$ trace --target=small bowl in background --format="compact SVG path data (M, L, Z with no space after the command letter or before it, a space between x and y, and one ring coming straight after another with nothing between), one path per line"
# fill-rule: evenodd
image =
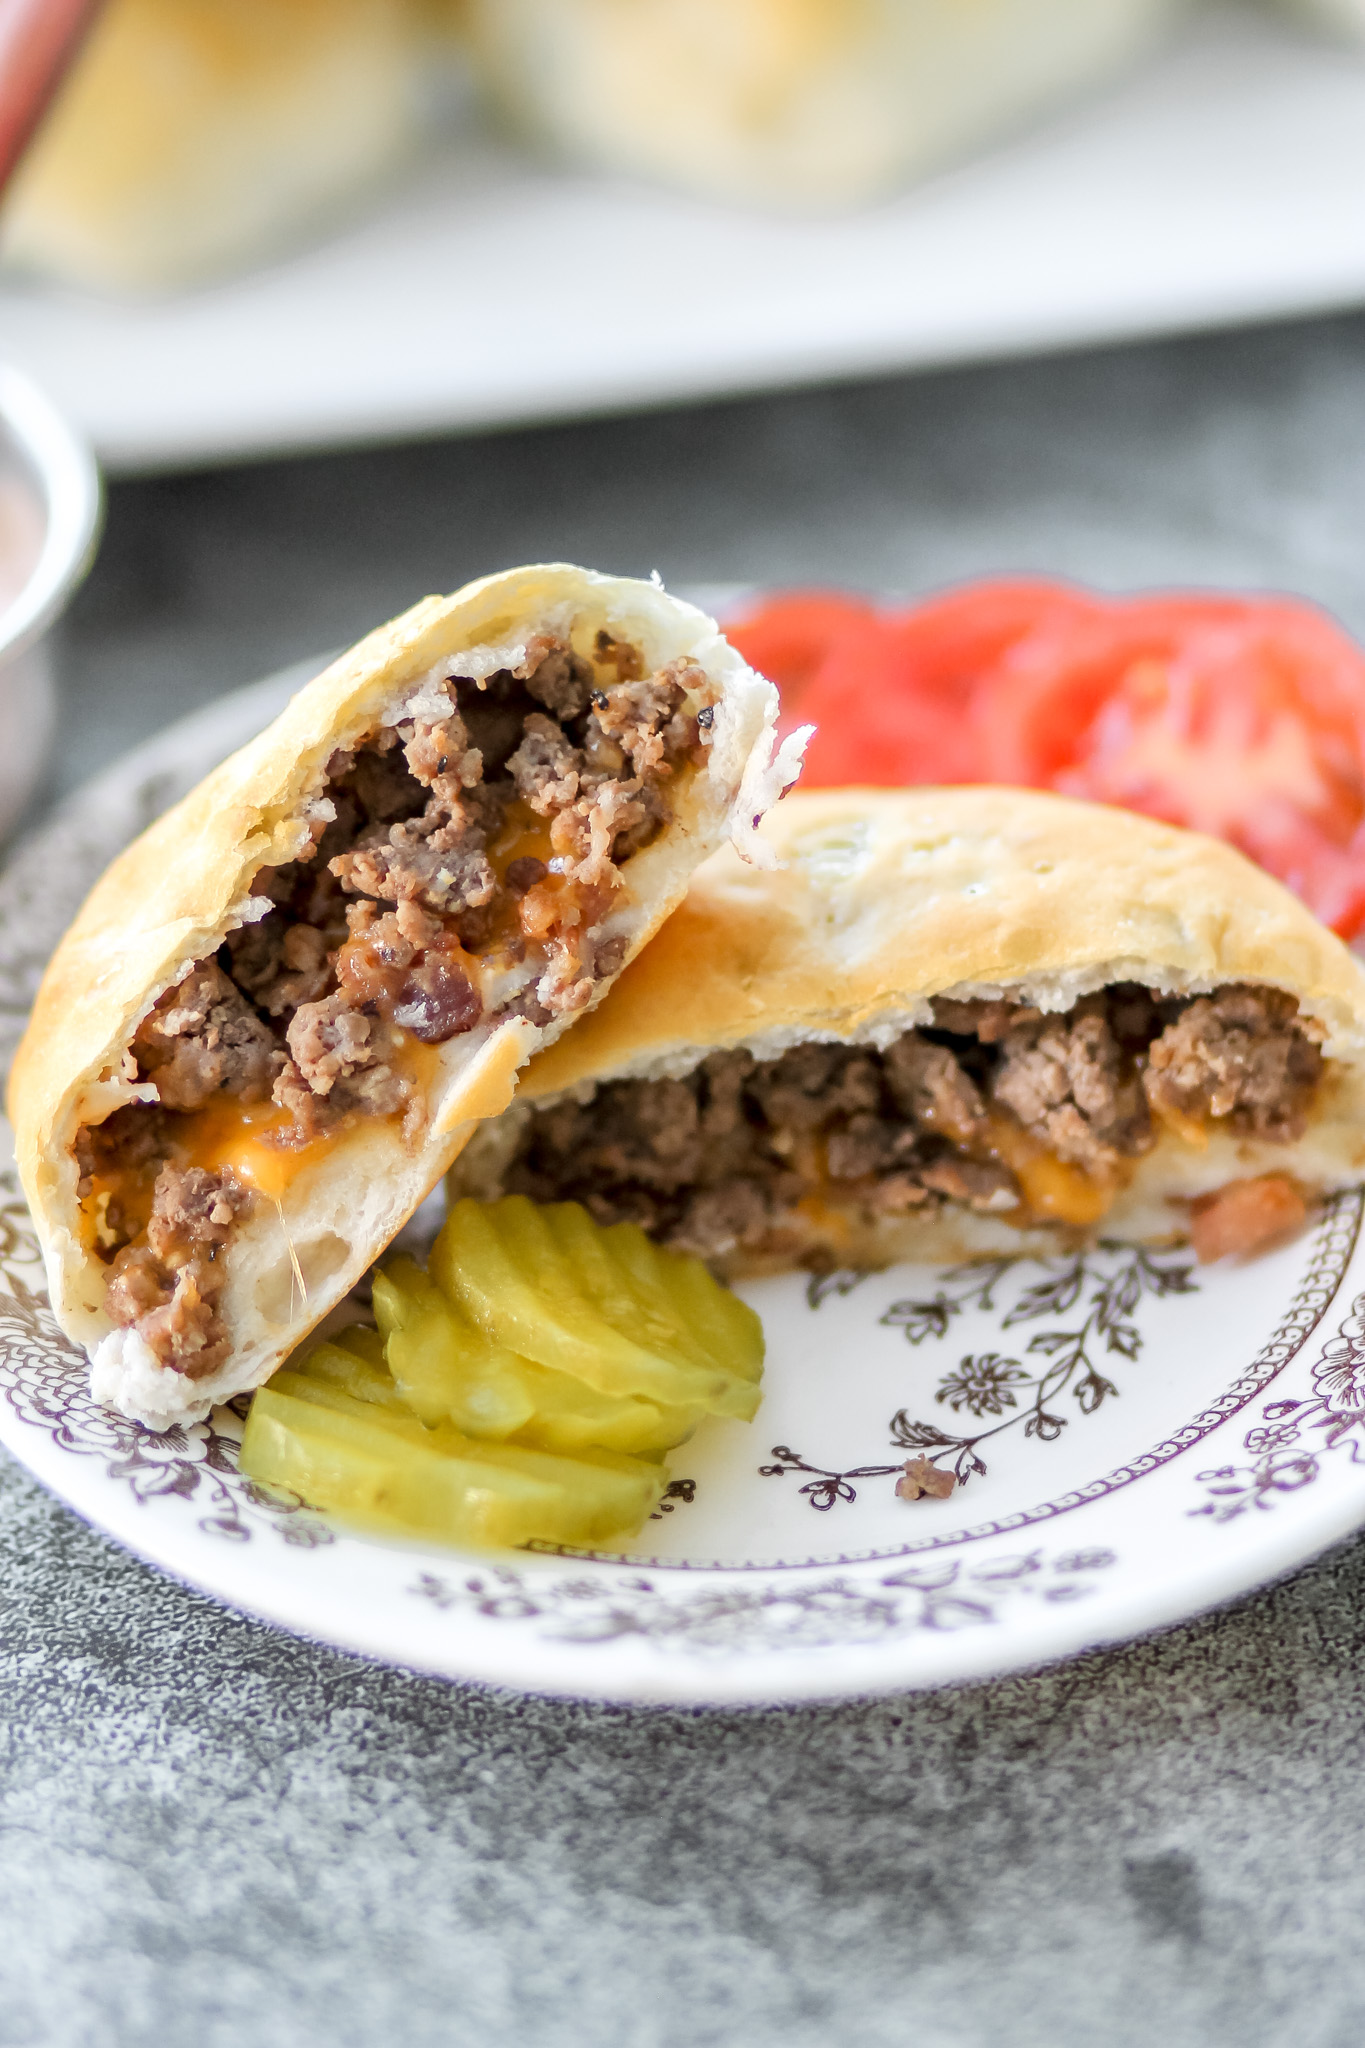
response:
M55 720L50 630L93 560L101 520L102 494L98 470L91 451L42 391L20 372L0 364L0 837L12 830L39 785L50 753Z

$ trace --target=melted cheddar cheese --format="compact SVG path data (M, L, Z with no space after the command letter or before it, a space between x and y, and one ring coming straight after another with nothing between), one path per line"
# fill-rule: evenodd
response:
M1023 1195L1027 1220L1042 1219L1084 1228L1101 1220L1111 1206L1123 1184L1118 1177L1096 1177L1057 1156L1012 1119L998 1114L989 1117L986 1137L972 1148L978 1155L998 1160L1014 1173ZM1010 1220L1025 1220L1020 1210Z

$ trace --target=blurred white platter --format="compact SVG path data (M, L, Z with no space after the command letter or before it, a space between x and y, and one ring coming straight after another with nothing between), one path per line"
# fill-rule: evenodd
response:
M478 1555L367 1540L256 1490L236 1471L237 1415L156 1436L91 1402L85 1366L49 1313L38 1249L0 1127L0 1443L83 1516L155 1564L233 1606L324 1642L453 1678L618 1701L750 1704L931 1686L1015 1671L1187 1618L1282 1575L1365 1523L1365 1189L1338 1196L1300 1240L1245 1267L1194 1268L1189 1252L1102 1246L1084 1255L960 1269L902 1266L877 1275L783 1276L742 1289L763 1316L769 1351L763 1404L753 1425L707 1424L671 1459L672 1489L629 1557L519 1551ZM269 718L307 674L307 664L186 719L79 791L9 861L0 890L0 1066L7 1065L47 954L100 868L131 836ZM905 1502L894 1494L896 1473L916 1452L968 1477L949 1499Z
M9 284L0 294L0 353L44 381L115 469L153 468L435 431L512 423L1340 307L1365 301L1365 59L1246 9L1198 16L1174 47L1109 92L894 201L861 214L811 223L723 209L638 185L546 170L484 139L452 148L363 221L269 269L173 301L120 305L50 288Z

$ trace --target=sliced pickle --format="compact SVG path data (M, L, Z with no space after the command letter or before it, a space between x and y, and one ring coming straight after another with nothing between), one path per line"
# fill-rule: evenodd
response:
M430 1256L431 1276L493 1339L538 1364L582 1381L604 1395L641 1397L662 1406L750 1418L759 1399L756 1387L723 1359L694 1351L662 1297L650 1292L647 1314L642 1308L639 1282L608 1255L586 1257L577 1238L572 1258L562 1248L570 1234L561 1223L558 1236L543 1212L526 1198L514 1196L486 1205L466 1199L455 1204ZM589 1231L598 1229L581 1210Z
M641 1284L623 1263L614 1258L604 1232L580 1203L564 1202L546 1206L539 1213L585 1294L610 1324L623 1335L636 1338L660 1356L672 1359L683 1372L699 1364L704 1369L713 1362L704 1356L694 1357L675 1316L652 1281Z
M516 1196L485 1206L466 1199L455 1205L431 1252L430 1270L437 1283L464 1306L490 1335L537 1363L568 1374L609 1395L649 1395L678 1402L677 1369L613 1328L584 1294L534 1204Z
M660 1460L709 1414L751 1415L758 1404L763 1339L759 1320L695 1261L658 1247L631 1225L602 1230L578 1204L537 1205L515 1196L493 1204L458 1202L433 1249L429 1272L400 1256L373 1276L376 1329L354 1324L299 1351L252 1402L240 1465L249 1478L375 1530L460 1544L606 1543L633 1533L659 1501L667 1479Z
M424 1426L402 1400L388 1375L368 1377L374 1370L350 1358L349 1365L359 1371L347 1373L329 1371L331 1362L324 1357L316 1374L310 1369L314 1360L328 1347L323 1347L310 1356L306 1369L296 1372L290 1362L276 1373L268 1384L270 1391L288 1394L292 1398L350 1413L358 1407L379 1412L367 1416L370 1421L405 1428L415 1442L423 1441Z
M269 1383L278 1388L285 1380L301 1379L336 1388L355 1400L405 1413L409 1412L391 1375L382 1362L377 1365L330 1341L323 1341L304 1354L291 1358Z
M493 1342L408 1259L395 1259L374 1279L374 1299L399 1395L425 1423L448 1420L468 1435L484 1439L507 1439L551 1451L571 1452L595 1446L628 1453L658 1455L689 1436L704 1412L700 1407L676 1408L628 1397L604 1396L581 1381L527 1361Z
M602 1235L612 1254L642 1286L653 1286L664 1292L683 1332L705 1356L720 1359L743 1378L757 1383L761 1379L766 1348L761 1321L757 1313L714 1277L699 1258L658 1247L637 1224L621 1223L604 1229Z
M362 1324L351 1324L331 1336L327 1341L339 1348L351 1351L357 1356L387 1371L383 1335L376 1329Z
M570 1459L527 1448L483 1444L462 1436L447 1424L431 1431L417 1420L349 1398L338 1386L287 1371L254 1397L242 1445L241 1470L256 1483L295 1494L309 1504L380 1532L476 1545L521 1545L531 1541L596 1545L636 1531L661 1496L666 1478L660 1466L603 1451Z
M656 1246L637 1226L600 1227L580 1203L550 1204L540 1213L584 1288L612 1326L627 1335L635 1333L655 1351L673 1358L684 1371L714 1372L719 1366L753 1383L761 1376L764 1348L761 1319L715 1280L699 1260ZM757 1410L759 1395L738 1393L736 1404L715 1412L740 1413L747 1419Z
M521 1360L494 1341L409 1258L398 1257L373 1276L373 1303L388 1366L400 1395L425 1423L449 1420L471 1437L499 1439L508 1437L531 1421L536 1404L525 1386Z
M527 1361L523 1366L525 1382L536 1404L532 1420L517 1432L517 1442L567 1454L598 1447L645 1457L657 1457L687 1440L704 1416L704 1409L666 1406L638 1398L603 1395L582 1381Z
M419 1448L427 1448L435 1443L434 1433L418 1420L400 1401L393 1409L358 1399L334 1382L294 1372L287 1367L275 1374L267 1386L254 1396L250 1413L254 1416L261 1394L289 1401L295 1409L319 1410L350 1417L373 1433L378 1443L397 1438Z

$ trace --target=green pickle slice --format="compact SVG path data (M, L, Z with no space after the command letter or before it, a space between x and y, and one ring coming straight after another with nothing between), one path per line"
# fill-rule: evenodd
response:
M411 1259L399 1257L373 1276L373 1302L385 1355L400 1395L425 1423L449 1420L470 1435L495 1439L507 1438L530 1421L536 1406L523 1381L522 1364L515 1354L494 1343Z
M765 1351L762 1323L757 1313L727 1288L718 1283L700 1259L656 1246L637 1225L622 1223L601 1230L602 1242L641 1288L659 1289L668 1299L685 1343L703 1358L724 1358L735 1373L756 1385L761 1380Z
M657 1457L687 1440L703 1417L703 1409L667 1406L631 1397L604 1396L573 1377L527 1363L523 1366L528 1386L537 1403L534 1417L517 1435L520 1442L566 1452L597 1446L648 1457Z
M674 1408L635 1399L601 1395L581 1381L537 1365L494 1343L410 1259L397 1258L373 1278L373 1299L381 1337L399 1395L427 1424L447 1420L470 1436L493 1440L507 1439L553 1451L571 1451L595 1445L629 1453L658 1454L686 1439L701 1418L702 1408Z
M524 1197L512 1196L485 1205L466 1198L456 1203L432 1250L428 1269L442 1290L462 1303L476 1322L499 1342L543 1366L566 1373L609 1395L633 1395L676 1407L698 1406L710 1413L750 1419L758 1406L758 1391L721 1357L693 1364L684 1353L676 1315L668 1316L662 1294L645 1317L633 1303L625 1269L567 1257L548 1220L549 1213ZM598 1230L578 1204L555 1206L576 1209L591 1230Z
M696 1260L662 1249L631 1224L601 1228L578 1203L537 1206L522 1196L493 1203L456 1202L424 1270L408 1257L395 1257L372 1276L376 1330L356 1324L298 1351L253 1400L240 1458L245 1475L366 1527L457 1544L600 1543L632 1535L658 1503L668 1479L660 1461L709 1415L751 1417L759 1403L764 1341L760 1320Z
M278 1388L286 1377L304 1377L319 1384L334 1387L354 1400L382 1407L404 1414L410 1413L384 1363L381 1341L377 1363L360 1356L351 1348L336 1341L323 1341L303 1355L296 1354L273 1378L270 1384Z
M383 1336L378 1330L365 1325L353 1324L331 1335L327 1341L333 1346L350 1352L377 1367L382 1371L387 1371Z
M601 1451L571 1460L535 1450L477 1444L447 1426L431 1432L412 1415L405 1419L354 1401L308 1376L285 1373L254 1396L242 1447L241 1469L257 1483L290 1493L340 1518L387 1534L432 1537L455 1544L516 1546L535 1541L593 1545L633 1533L661 1498L666 1478L659 1466Z

